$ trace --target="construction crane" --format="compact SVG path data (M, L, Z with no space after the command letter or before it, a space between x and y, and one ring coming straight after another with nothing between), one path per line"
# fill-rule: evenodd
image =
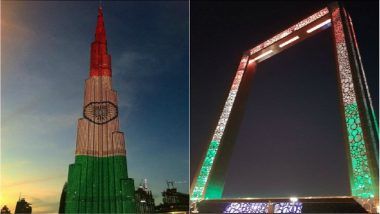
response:
M174 188L174 184L180 184L187 183L187 181L178 181L168 180L166 181L168 189L173 189Z

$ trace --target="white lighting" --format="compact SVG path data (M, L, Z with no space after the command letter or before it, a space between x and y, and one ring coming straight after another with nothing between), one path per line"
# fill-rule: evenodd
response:
M281 48L296 40L300 38L299 36L296 36L279 45L280 49Z
M250 64L254 62L253 58L252 60L250 60L249 59L248 64Z
M297 202L298 200L298 198L296 197L290 197L289 200L293 203Z
M331 22L331 19L329 19L313 27L308 30L307 29L307 33L310 33L323 26L326 24Z
M252 60L253 61L255 61L263 57L268 55L273 52L273 50L269 50L269 51L263 53Z

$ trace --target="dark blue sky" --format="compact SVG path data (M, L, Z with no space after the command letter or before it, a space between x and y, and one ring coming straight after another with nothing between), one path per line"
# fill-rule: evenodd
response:
M69 163L73 163L76 138L77 119L81 117L84 91L84 81L89 75L89 63L90 45L94 38L98 5L98 1L75 2L71 1L43 1L10 1L2 3L2 73L1 77L2 113L2 167L4 190L8 205L12 207L20 192L30 200L35 211L57 212L60 193L67 176ZM135 186L139 185L141 179L147 178L158 204L161 200L161 193L166 187L166 179L183 182L176 184L180 192L188 192L188 168L189 164L188 145L188 63L188 2L136 2L103 1L103 7L108 45L108 50L112 57L113 79L113 87L118 93L121 130L125 133L129 176L135 179Z
M225 183L224 197L273 197L277 196L288 197L292 195L300 196L343 195L349 194L348 170L342 131L342 120L340 115L335 61L331 28L322 32L259 64L258 69L253 79L244 115L228 167ZM254 47L269 38L326 6L327 2L315 1L215 2L195 2L191 3L191 93L191 161L190 176L192 180L210 140L218 120L240 59L244 51ZM361 2L346 2L346 9L351 15L357 35L360 50L376 111L378 104L378 80L379 76L378 53L378 2Z

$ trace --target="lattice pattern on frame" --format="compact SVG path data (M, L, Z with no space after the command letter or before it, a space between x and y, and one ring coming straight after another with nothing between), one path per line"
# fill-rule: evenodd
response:
M261 203L243 202L232 202L234 203L230 203L225 209L223 213L268 213L269 209L269 204L267 203Z
M244 70L247 64L249 56L244 56L241 60L232 85L227 99L224 106L222 113L220 117L211 142L209 146L207 151L206 156L203 162L192 193L191 196L191 200L198 200L202 198L204 193L205 187L215 158L219 147L220 141L224 133L225 128L227 124L239 87L244 73Z
M283 38L284 38L294 32L309 24L318 19L329 13L329 12L328 8L323 8L323 9L310 16L294 25L280 33L262 43L258 45L250 50L250 54L252 55L269 46Z
M303 206L301 202L283 202L279 203L276 203L274 206L274 213L302 213L302 208Z
M273 212L276 213L302 213L302 209L303 205L301 202L283 202L275 203L269 204L271 203L257 202L233 202L229 204L228 204L223 212L224 213L269 213L269 207L272 206L274 207Z
M346 127L348 135L350 153L353 173L352 177L353 181L353 186L351 187L352 195L364 198L374 197L374 194L372 186L372 180L370 170L368 163L367 154L365 146L363 131L360 119L352 76L351 68L349 62L347 47L345 41L345 37L342 24L342 20L340 14L340 9L336 8L332 13L332 17L337 54L338 66L341 85L341 89L343 101L345 116Z
M348 15L349 23L353 33L353 38L355 46L356 50L357 48L359 64L360 65L363 79L365 88L366 88L366 92L369 99L368 98L369 104L369 108L367 111L369 110L370 111L374 121L375 129L376 133L374 134L378 134L379 131L378 128L377 118L374 111L373 105L369 88L364 70L363 64L361 58L361 56L359 48L357 41L356 35L352 21L350 16L347 14Z

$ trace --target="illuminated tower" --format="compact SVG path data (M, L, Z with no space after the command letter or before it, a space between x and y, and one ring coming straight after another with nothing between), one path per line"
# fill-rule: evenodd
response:
M99 6L95 38L91 45L90 72L89 77L85 82L85 86L83 112L83 117L78 120L75 163L70 165L69 169L66 198L65 201L65 213L131 213L135 211L134 187L134 180L128 177L127 170L125 145L123 132L119 132L119 121L118 114L117 95L116 91L112 89L112 80L111 57L107 51L107 44L103 16L102 8Z

